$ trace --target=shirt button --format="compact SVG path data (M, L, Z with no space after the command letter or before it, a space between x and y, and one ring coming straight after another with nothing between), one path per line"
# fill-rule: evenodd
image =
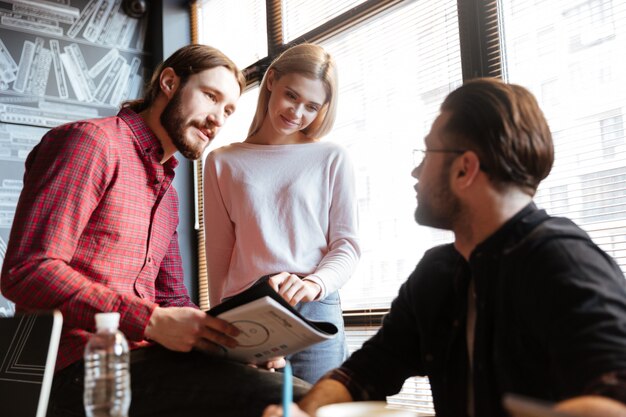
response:
M147 261L149 264L150 262L151 264L152 260L151 256L148 256Z

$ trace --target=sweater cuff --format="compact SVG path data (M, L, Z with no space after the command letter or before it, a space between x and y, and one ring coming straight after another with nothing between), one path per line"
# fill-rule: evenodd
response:
M303 281L310 281L316 283L320 288L321 289L319 294L318 295L313 301L317 301L323 299L327 294L326 288L322 280L316 275L309 275L305 277L304 276Z

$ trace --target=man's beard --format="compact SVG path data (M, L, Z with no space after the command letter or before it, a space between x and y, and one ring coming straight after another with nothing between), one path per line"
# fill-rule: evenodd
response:
M453 193L450 187L449 180L449 171L451 164L447 164L442 170L437 183L418 195L418 205L415 211L414 218L418 224L446 230L452 230L455 221L459 218L461 211L460 201Z
M200 139L193 140L185 135L188 128L193 127L200 129L204 129L208 127L208 123L187 122L183 114L182 107L182 94L183 85L176 92L164 109L160 117L160 121L175 147L185 158L192 160L196 160L200 158L208 145L208 142L201 141Z

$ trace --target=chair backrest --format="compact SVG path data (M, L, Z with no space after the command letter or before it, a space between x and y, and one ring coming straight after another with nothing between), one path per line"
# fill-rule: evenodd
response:
M15 417L45 417L56 359L62 324L62 316L59 311L34 314L18 314L12 317L0 317L0 415Z

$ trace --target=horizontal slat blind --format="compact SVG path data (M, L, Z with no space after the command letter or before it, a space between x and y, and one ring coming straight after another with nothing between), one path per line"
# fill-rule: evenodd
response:
M462 82L457 0L385 2L385 6L376 11L375 2L346 0L318 1L289 1L282 2L283 40L287 43L300 36L314 32L318 27L360 5L367 6L367 18L356 19L322 40L305 39L322 43L334 56L338 62L340 84L338 118L333 131L325 140L336 141L349 148L356 169L363 254L357 273L341 291L344 310L375 311L374 315L379 318L379 308L386 309L424 252L430 247L451 240L451 233L417 226L412 218L416 203L413 188L415 181L410 175L413 168L412 149L423 146L423 141L444 97ZM428 415L433 413L432 399L427 378L418 377L407 380L401 392L387 400L392 406L411 409ZM225 126L212 148L234 141L243 140L253 113L258 91L253 89L244 94L238 105L238 110ZM237 25L224 25L218 29L199 25L212 34L205 43L213 44L234 58L240 47L232 41L230 34L243 30ZM352 352L376 331L378 324L347 326L347 338ZM232 3L222 0L204 1L204 7L221 4L232 9ZM270 61L261 53L260 60Z
M284 25L283 35L286 43L288 43L299 36L304 34L360 4L365 2L365 0L344 0L340 1L334 0L282 0L282 6Z
M363 255L356 274L342 290L343 310L387 307L425 250L436 244L452 240L450 233L417 226L412 218L416 203L413 188L415 181L410 175L413 168L412 149L420 147L444 97L462 81L457 8L457 0L439 0L431 2L406 1L383 8L371 15L320 41L335 57L338 64L340 85L338 115L334 130L325 140L338 141L350 150L356 170ZM241 50L251 51L236 41L236 33L254 31L265 21L265 2L248 0L250 12L233 19L221 18L216 25L211 24L215 16L237 14L241 11L226 0L204 0L199 9L207 24L199 23L201 42L216 46L232 57L237 57ZM227 123L211 148L244 139L254 110L256 94L245 93L239 103L237 112ZM290 1L282 4L282 21L286 32L288 26L307 17L319 24L356 6L369 2L345 0L331 2L333 7L315 9L332 12L316 19L304 12L311 1L299 7ZM266 59L259 48L253 48L258 58ZM259 30L257 36L266 40L266 32Z
M444 97L462 81L456 1L440 0L435 2L404 2L321 42L333 55L338 63L340 84L338 116L335 128L325 140L335 141L349 148L357 173L357 193L359 201L360 231L363 254L356 274L341 290L343 309L348 310L387 307L424 252L435 244L450 240L450 235L433 229L418 227L412 217L416 204L414 188L415 181L410 175L412 168L412 149L420 147Z
M552 214L567 216L578 224L626 270L626 143L624 135L624 113L626 109L626 85L623 81L626 65L626 1L596 0L575 1L559 0L539 2L532 0L501 0L503 18L502 31L507 70L505 76L507 80L526 86L536 95L549 121L555 144L555 165L549 177L541 184L535 201Z
M434 408L428 378L424 377L414 377L408 379L405 383L400 393L393 396L388 397L387 401L390 407L397 408L407 409L418 412L423 416L434 415ZM361 347L363 343L376 333L378 326L360 326L358 327L350 327L346 329L346 333L348 341L348 346L350 354Z
M199 43L213 46L223 51L241 68L245 68L268 55L268 47L266 17L266 6L264 0L221 0L204 0L198 2L200 11L198 18Z

